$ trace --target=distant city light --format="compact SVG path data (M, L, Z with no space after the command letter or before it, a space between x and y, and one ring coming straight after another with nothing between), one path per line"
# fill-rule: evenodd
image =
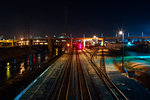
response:
M128 41L127 46L133 46L134 44L133 45L130 41L129 43Z
M36 42L39 42L39 40L36 40Z
M69 47L70 45L68 42L67 46Z
M131 42L128 42L128 45L131 45Z
M23 38L22 36L21 40L25 39Z
M58 48L56 48L56 55L58 55Z
M83 43L83 44L85 48L85 44L86 40L84 40Z

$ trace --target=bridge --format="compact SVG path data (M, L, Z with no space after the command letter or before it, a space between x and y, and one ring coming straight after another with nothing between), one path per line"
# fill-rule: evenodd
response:
M89 37L84 37L86 38L48 38L32 39L26 39L16 40L12 39L8 40L0 40L0 47L4 47L8 46L6 47L11 46L11 47L16 46L21 46L26 45L30 46L35 45L53 45L51 44L56 45L60 45L64 44L63 45L68 42L69 44L70 42L71 46L72 48L72 44L74 40L83 40L81 41L85 42L89 40L100 40L102 45L104 45L104 41L107 40L116 40L116 42L119 42L119 39L123 39L120 37L102 37L104 38L100 37L102 38L95 37L97 38L91 37L93 38ZM150 36L145 36L147 37L126 37L124 38L129 40L129 41L133 39L141 39L142 41L143 43L144 41L146 45L147 43L147 39L150 38ZM8 45L1 45L3 44L10 44Z
M68 43L70 44L70 48L74 47L73 46L73 41L75 41L79 40L83 42L84 48L86 44L85 45L86 41L93 40L95 40L100 41L102 46L104 46L106 40L115 40L117 44L120 41L118 40L123 38L119 37L102 37L104 38L100 37L102 38L97 37L93 37L77 38L50 38L50 37L48 38L33 39L29 39L13 40L0 40L0 47L9 47L22 46L26 46L41 45L48 45L49 51L52 52L53 48L53 46L58 46L63 47ZM129 40L127 41L131 41L133 39L141 39L141 43L146 44L148 43L147 39L150 38L150 36L145 36L147 37L126 37L124 38Z

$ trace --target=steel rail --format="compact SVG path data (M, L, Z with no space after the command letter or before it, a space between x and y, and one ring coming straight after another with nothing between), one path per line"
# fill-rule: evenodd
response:
M70 54L69 56L63 67L63 68L59 74L58 75L55 82L52 87L51 91L49 93L49 97L46 99L49 99L56 100L58 97L61 87L63 83L63 80L67 71L68 66L67 68L66 65L67 67L72 57Z
M84 74L81 64L81 63L78 52L76 50L76 54L77 68L78 78L78 82L79 86L78 84L79 87L81 100L92 100L92 97L88 86L87 81Z
M69 90L68 90L70 87L70 81L72 77L71 74L72 76L71 72L72 70L71 69L72 65L71 67L72 59L72 55L71 53L71 58L69 59L68 64L66 67L67 67L67 69L65 73L65 77L64 75L63 80L60 87L59 92L57 96L57 100L67 100L68 96L69 96L68 93Z
M73 73L72 75L73 71L73 67L71 62L70 65L71 69L70 67L69 77L67 89L66 96L66 100L68 100L71 92L71 83L72 83L71 79L73 78ZM72 60L71 59L71 61L72 61Z
M98 91L96 86L95 88L95 84L93 79L89 71L90 68L86 66L84 66L84 70L85 69L88 76L89 76L90 82L92 86L93 90L91 94L92 94L94 90L94 95L96 95L92 98L95 100L100 100L101 98L99 95L99 91ZM84 57L84 59L85 59L85 58Z
M92 61L94 60L92 58L91 61L94 65L95 64L96 68L98 68L99 71L100 69L101 72L107 80L107 82L108 80L110 84L114 87L116 92L121 96L125 99L123 100L127 100L127 97L121 92L119 88L117 88L117 87L110 79L107 74L105 67L105 62L104 58L102 59L103 63L102 61L103 65L103 68L104 66L103 70L101 69L102 67L99 68L100 67L96 67L98 66ZM94 53L98 52L97 51L97 49L93 54L94 56ZM102 49L102 53L105 53L103 51L103 47ZM104 54L101 55L104 57Z
M129 100L127 98L117 87L109 78L106 74L104 74L101 68L97 68L99 67L92 61L92 59L88 56L87 55L83 50L83 52L88 59L89 61L96 73L99 77L101 80L102 78L102 80L108 89L115 98L115 99L120 100L120 99L127 100Z

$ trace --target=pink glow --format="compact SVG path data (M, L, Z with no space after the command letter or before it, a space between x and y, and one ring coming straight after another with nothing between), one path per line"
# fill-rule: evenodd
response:
M79 49L82 49L82 44L79 44Z

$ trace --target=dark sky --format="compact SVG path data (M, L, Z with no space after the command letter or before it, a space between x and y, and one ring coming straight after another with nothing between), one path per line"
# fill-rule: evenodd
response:
M5 36L17 34L17 35L21 35L27 31L28 31L32 34L37 35L37 34L42 35L47 35L51 36L58 33L67 32L68 34L72 33L73 36L82 36L83 32L87 36L91 36L94 34L100 35L100 33L104 33L104 36L115 36L115 32L116 33L121 29L125 31L125 33L129 32L133 37L135 35L140 36L142 31L146 36L150 35L150 2L141 1L135 0L124 0L126 1L120 0L65 0L12 0L1 0L0 3L0 33L3 33Z

